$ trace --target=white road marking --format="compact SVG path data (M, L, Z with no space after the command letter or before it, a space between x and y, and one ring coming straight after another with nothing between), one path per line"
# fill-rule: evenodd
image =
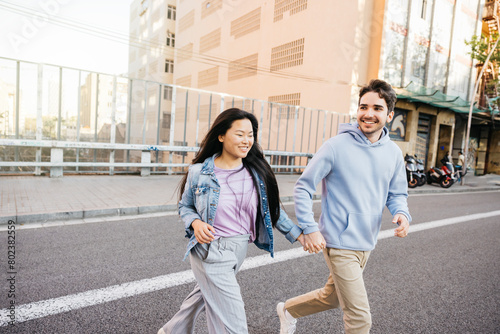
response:
M79 219L63 220L56 220L48 221L40 223L34 223L16 224L16 231L19 230L32 229L53 227L85 224L92 223L112 222L117 221L119 222L128 220L141 219L154 218L178 215L178 211L168 211L164 212L148 213L143 214L133 215L128 215L108 216L88 218ZM0 232L8 231L8 225L0 225Z
M179 272L153 278L136 281L108 287L41 301L16 306L13 310L6 308L0 310L0 327L8 325L11 319L8 315L15 314L16 323L22 322L57 314L121 299L181 285L194 282L194 277L191 270ZM303 252L302 248L295 248L289 250L277 252L274 259L267 254L246 259L240 270L247 270L253 268L290 260L311 255L307 252ZM410 229L410 233L414 233L420 231L469 221L494 217L500 215L500 210L490 212L467 215L412 225ZM381 231L378 236L378 240L389 238L394 235L393 229Z

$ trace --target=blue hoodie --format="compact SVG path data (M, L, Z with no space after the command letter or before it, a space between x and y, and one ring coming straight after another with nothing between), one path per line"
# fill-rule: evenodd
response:
M390 140L387 128L383 128L382 136L377 142L371 143L358 127L357 123L352 124L341 124L339 134L325 142L314 156L295 185L294 196L296 215L304 234L308 234L320 230L326 241L327 247L362 251L370 251L375 247L381 224L383 210L386 205L392 215L402 213L411 221L407 203L407 182L403 156L398 146ZM320 180L322 184L322 212L319 220L319 224L315 222L312 207L312 197Z

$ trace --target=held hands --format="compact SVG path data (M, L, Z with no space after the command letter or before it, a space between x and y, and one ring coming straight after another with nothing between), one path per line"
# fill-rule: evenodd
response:
M304 251L308 251L310 253L317 253L326 247L326 242L320 231L317 231L309 234L305 234L301 233L297 239L303 247ZM396 214L393 218L392 223L400 225L394 230L394 235L402 238L407 236L409 229L409 223L407 217L403 214Z
M304 251L308 251L310 253L317 253L321 251L326 245L326 244L325 240L320 231L317 231L312 233L303 235L305 234L302 233L297 239L301 244L303 247Z
M392 223L397 224L400 226L395 229L394 234L395 236L400 237L402 238L407 236L409 229L409 224L408 220L406 216L402 214L396 214L393 218Z
M215 231L214 227L198 219L196 219L192 222L191 227L193 228L196 239L200 244L209 243L214 240L214 235L211 233L215 233Z

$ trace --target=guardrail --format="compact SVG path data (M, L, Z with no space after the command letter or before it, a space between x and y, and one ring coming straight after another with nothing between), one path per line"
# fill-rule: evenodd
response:
M339 123L349 122L349 114L233 95L154 81L100 73L48 64L41 64L0 57L0 174L27 174L43 175L50 167L50 174L54 177L63 173L140 173L173 173L182 172L198 149L201 140L219 113L226 109L234 107L243 109L255 115L259 123L258 141L275 172L301 172L308 160L324 141L337 134Z
M50 161L42 161L39 159L36 161L0 161L0 168L5 167L35 167L33 174L38 175L42 174L40 167L46 167L50 169L50 177L62 177L64 172L64 167L90 167L94 168L105 167L110 169L107 171L91 171L94 173L108 173L112 176L115 172L115 168L140 168L140 176L150 176L152 168L166 168L165 173L171 174L174 173L173 168L180 168L189 166L189 163L185 163L173 162L173 154L180 153L197 152L199 147L151 145L121 144L82 142L52 141L22 140L24 139L0 139L0 146L21 147L26 147L35 148L39 150L43 148L50 148ZM64 149L76 149L107 150L111 151L108 162L96 162L64 161ZM115 161L114 154L117 150L134 151L141 151L141 162L119 162ZM308 160L312 158L312 154L308 153L272 151L267 150L263 152L269 162L272 156L305 158ZM164 152L168 153L170 162L164 163L152 162L152 152ZM272 168L281 170L286 169L291 173L295 169L304 169L307 163L303 165L271 165ZM37 154L38 158L42 155ZM127 171L131 173L135 171Z

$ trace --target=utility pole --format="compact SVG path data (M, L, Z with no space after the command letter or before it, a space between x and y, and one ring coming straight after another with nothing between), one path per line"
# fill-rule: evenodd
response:
M485 69L488 65L490 59L497 46L500 39L500 36L497 36L497 39L494 45L490 51L483 65L475 84L473 94L472 96L469 110L468 121L465 146L463 172L467 171L468 153L470 133L471 124L473 107L479 85L480 82ZM465 185L465 177L462 177L461 181L461 185ZM500 27L499 19L497 15L496 19L497 23L497 27Z

